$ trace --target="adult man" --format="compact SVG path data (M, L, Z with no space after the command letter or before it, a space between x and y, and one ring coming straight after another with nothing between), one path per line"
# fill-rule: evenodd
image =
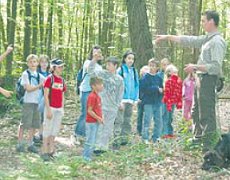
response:
M215 142L218 136L217 133L216 121L215 102L215 88L218 77L222 74L222 64L226 51L226 44L224 40L218 31L219 18L219 14L215 11L206 11L202 17L202 25L204 29L207 33L207 35L197 36L184 36L162 35L157 36L156 43L160 42L162 40L168 40L179 43L183 46L191 47L196 48L200 48L201 52L197 64L188 64L184 69L186 73L190 73L196 71L198 75L200 82L200 87L197 88L195 94L195 103L193 115L193 120L195 124L195 132L197 137L201 135L204 145L204 152L210 149Z

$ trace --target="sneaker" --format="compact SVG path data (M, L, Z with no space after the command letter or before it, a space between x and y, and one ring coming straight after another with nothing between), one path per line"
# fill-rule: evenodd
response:
M124 141L119 144L122 146L124 146L128 144L128 141Z
M120 150L120 145L119 145L116 143L114 143L112 147L113 150L116 151Z
M16 151L19 152L25 152L25 148L24 145L20 144L17 144L16 147Z
M51 160L53 160L57 157L54 156L55 152L51 152L53 153L48 153L49 156Z
M144 140L143 143L147 145L151 144L150 143L148 140Z
M50 161L51 159L48 153L43 153L45 154L41 154L40 157L45 161Z
M40 136L34 136L33 138L33 142L37 144L41 144L42 142L42 138L41 140Z
M38 150L34 145L30 145L27 149L28 151L34 153L38 154Z
M74 135L71 135L70 139L71 143L71 144L76 145L81 145L81 143L79 137Z
M93 151L96 156L100 156L102 154L106 152L105 150L95 150Z

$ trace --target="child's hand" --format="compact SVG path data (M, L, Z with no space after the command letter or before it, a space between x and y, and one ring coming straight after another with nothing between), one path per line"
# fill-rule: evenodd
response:
M119 110L124 110L124 104L122 102L119 107Z
M47 119L51 120L53 115L51 110L50 107L47 111L47 115L46 113Z
M98 121L100 124L104 124L104 118L100 118L102 119L98 119Z
M40 89L41 88L43 87L43 82L42 82L38 85Z
M6 51L7 53L8 54L13 51L13 47L12 44L8 46Z
M162 93L163 93L163 88L159 88L159 92Z
M8 98L12 96L13 92L12 91L4 90L3 89L2 93L4 96Z

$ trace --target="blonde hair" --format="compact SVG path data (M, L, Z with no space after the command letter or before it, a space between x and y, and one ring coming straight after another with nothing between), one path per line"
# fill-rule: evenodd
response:
M176 66L172 64L171 64L167 66L165 72L165 73L169 75L173 74L178 73L178 70Z
M171 64L170 60L168 58L164 58L161 60L161 64L167 64L167 65Z
M153 58L149 60L148 63L149 64L150 63L154 63L158 68L159 66L159 61L157 61L157 60Z
M49 62L50 59L49 58L47 55L40 55L39 58L39 64L42 60L43 61Z
M149 66L145 65L140 69L140 75L141 77L145 74L149 72Z
M103 79L99 77L91 77L90 80L90 85L91 87L98 84L103 84Z
M27 56L26 61L28 62L33 59L35 59L38 63L38 56L34 54L31 54Z

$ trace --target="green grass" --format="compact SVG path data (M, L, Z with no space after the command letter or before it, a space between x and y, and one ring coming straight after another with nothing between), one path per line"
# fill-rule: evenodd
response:
M43 162L39 156L33 156L23 155L20 157L23 164L26 170L19 175L15 175L12 177L18 177L32 179L39 179L43 180L48 179L50 180L55 179L70 179L74 178L87 179L118 179L127 177L138 178L136 179L143 178L147 175L144 170L143 172L142 166L146 166L144 165L154 163L164 162L165 158L173 156L177 148L183 146L183 142L176 142L172 140L167 142L162 141L161 143L154 145L146 145L142 143L136 143L136 144L124 147L119 151L116 152L110 151L107 152L101 156L95 158L93 161L89 162L84 161L82 157L74 155L70 152L64 152L60 155L52 162Z

